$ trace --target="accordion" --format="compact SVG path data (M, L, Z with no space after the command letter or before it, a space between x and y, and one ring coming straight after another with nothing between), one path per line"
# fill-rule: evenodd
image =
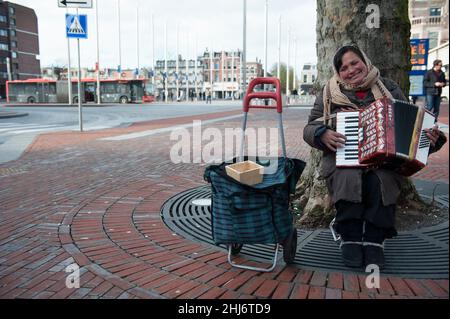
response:
M336 131L346 136L347 140L344 148L339 148L336 154L336 167L381 167L391 169L404 176L411 176L426 166L430 147L430 142L424 131L432 128L435 123L435 116L423 108L403 101L384 98L376 101L367 107L355 112L341 112L336 114Z

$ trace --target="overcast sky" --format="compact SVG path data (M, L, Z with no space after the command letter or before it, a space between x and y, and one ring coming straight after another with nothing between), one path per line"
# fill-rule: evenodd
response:
M196 42L198 42L198 53L213 46L214 51L242 49L243 0L121 0L122 68L135 68L137 64L137 17L136 8L139 7L140 35L140 66L151 66L152 52L151 15L155 15L155 59L164 59L163 29L166 18L168 23L168 56L173 59L176 55L176 25L180 24L180 53L184 56L194 57ZM292 30L292 37L297 36L297 64L299 68L306 62L316 63L315 29L316 21L316 0L269 0L269 35L268 56L269 70L277 60L278 32L278 19L282 14L282 62L287 61L287 31L289 25ZM41 66L60 65L67 65L67 41L65 37L65 9L58 8L56 0L9 0L12 2L33 8L37 14L39 26ZM101 67L109 67L116 68L119 63L118 11L117 0L92 0L99 4L100 58ZM247 61L264 60L264 46L265 0L247 0ZM88 14L88 40L81 40L81 62L83 67L94 67L96 59L96 43L95 8L80 10L80 14ZM71 44L72 66L77 58L76 41L72 39ZM293 61L294 49L292 44L291 64Z

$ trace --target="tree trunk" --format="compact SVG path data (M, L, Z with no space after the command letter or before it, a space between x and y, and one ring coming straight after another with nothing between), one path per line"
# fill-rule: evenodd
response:
M339 1L331 0L317 0L317 27L318 79L316 83L316 89L320 90L333 75L332 62L335 53L338 48L347 44L357 44L368 56L371 61L380 71L382 76L390 78L400 85L405 95L409 96L409 80L408 73L411 69L410 60L410 23L408 15L408 0L379 1L369 0L360 1L352 0ZM303 175L298 188L299 205L303 212L302 221L309 225L324 226L333 218L333 209L324 180L319 179L322 153L313 148L308 165ZM399 202L406 203L413 201L421 201L412 182L408 180L404 185L402 194ZM380 21L377 26L378 16Z

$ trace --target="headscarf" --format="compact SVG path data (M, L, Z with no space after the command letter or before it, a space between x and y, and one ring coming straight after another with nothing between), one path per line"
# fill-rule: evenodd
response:
M364 58L363 62L366 64L368 71L367 75L363 82L357 85L352 85L347 83L340 77L339 72L333 63L334 76L329 81L325 87L323 97L324 101L324 120L326 124L330 120L331 108L332 103L349 107L356 111L360 109L356 104L352 103L349 99L341 90L341 88L352 91L362 91L371 90L376 100L384 97L393 98L391 94L384 85L381 80L379 71L372 63L365 53L360 48L354 47L360 51ZM339 49L335 55L338 53Z

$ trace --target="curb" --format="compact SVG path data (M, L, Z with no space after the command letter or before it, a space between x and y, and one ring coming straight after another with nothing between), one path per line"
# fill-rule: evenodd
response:
M13 118L20 117L24 117L30 115L27 113L9 113L5 112L5 113L0 111L0 119L7 118Z

